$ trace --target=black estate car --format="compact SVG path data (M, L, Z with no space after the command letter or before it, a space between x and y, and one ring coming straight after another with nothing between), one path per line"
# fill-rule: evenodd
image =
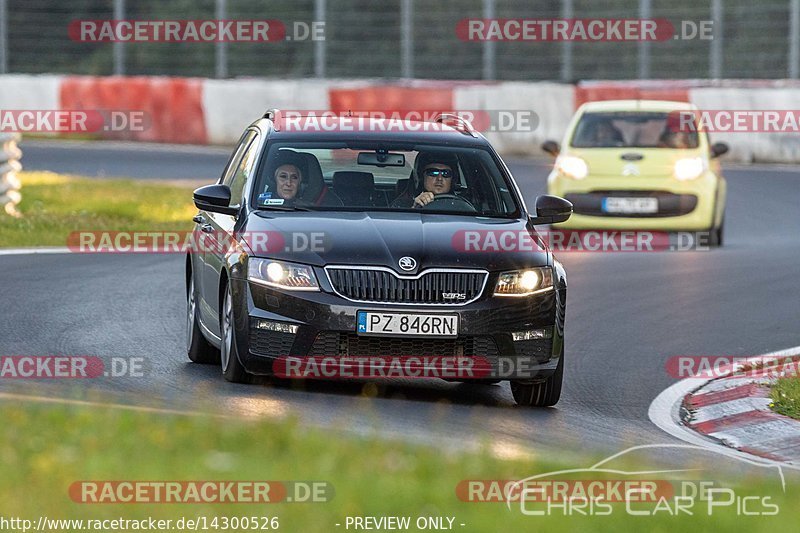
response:
M553 406L559 399L563 375L566 275L533 226L566 221L572 212L571 203L555 196L539 196L534 215L530 214L508 169L488 141L460 116L441 115L431 122L351 117L316 119L271 110L245 130L218 183L195 190L197 247L186 258L188 357L196 363L220 363L226 380L245 383L254 375L321 379L401 377L430 377L487 383L508 380L518 405Z

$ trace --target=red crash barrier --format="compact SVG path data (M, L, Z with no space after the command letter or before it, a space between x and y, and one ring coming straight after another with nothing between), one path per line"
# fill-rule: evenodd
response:
M385 114L386 118L396 117L400 119L409 119L430 121L437 112L453 111L453 88L425 87L371 86L367 87L329 90L329 104L331 111L338 113L355 112L367 112L377 114Z
M60 90L60 109L81 110L105 110L118 112L116 123L107 125L100 133L103 138L143 141L197 144L207 144L207 135L202 104L202 93L203 81L199 79L147 77L105 77L78 76L62 79ZM124 124L124 112L141 114L145 119L140 123Z
M670 85L665 83L658 85L641 85L634 82L627 82L623 83L578 84L575 91L575 108L589 101L638 99L663 100L689 102L689 85Z
M369 87L342 89L331 89L329 93L330 107L332 111L343 113L347 111L383 113L390 115L394 113L406 115L414 112L430 114L437 112L453 111L453 92L451 87L409 87L387 86L373 86Z

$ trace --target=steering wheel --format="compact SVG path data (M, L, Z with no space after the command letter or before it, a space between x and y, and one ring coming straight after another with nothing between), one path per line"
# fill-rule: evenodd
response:
M466 204L469 210L473 212L477 212L477 210L469 201L462 197L458 196L454 194L438 194L440 195L435 195L433 200L424 206L423 205L423 209L432 208L430 207L439 202L439 203L446 202L452 207L456 207L457 202L461 202L462 204ZM442 208L441 204L438 209Z

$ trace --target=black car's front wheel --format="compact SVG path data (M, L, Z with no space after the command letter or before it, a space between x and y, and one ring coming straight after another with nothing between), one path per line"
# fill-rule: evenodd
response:
M223 375L227 381L238 383L250 383L251 376L244 368L239 359L235 337L235 331L233 313L233 301L230 283L228 283L225 289L221 315L220 313L222 339L221 346L221 365Z
M193 275L190 273L187 294L187 326L186 330L187 340L186 348L188 357L192 362L202 364L215 364L219 362L220 358L220 352L212 345L208 341L201 332L197 310L197 299Z
M563 372L564 360L563 349L554 373L544 381L536 383L528 383L511 381L510 385L513 397L518 405L533 407L549 407L554 405L559 401L563 382Z

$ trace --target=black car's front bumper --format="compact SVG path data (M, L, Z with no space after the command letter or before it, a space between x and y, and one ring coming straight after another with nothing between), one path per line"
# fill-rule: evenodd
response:
M273 374L273 363L281 358L403 357L412 356L477 358L482 364L488 361L491 367L475 374L475 378L541 380L553 374L563 350L563 333L566 287L524 297L487 297L494 280L491 276L485 292L478 300L463 306L401 305L353 302L330 292L297 292L275 289L241 279L231 279L234 298L237 350L241 361L248 372L255 374ZM459 336L454 338L360 336L356 334L356 313L361 310L415 313L455 313L459 315ZM511 333L545 329L549 338L514 341ZM296 332L272 331L259 328L261 320L296 326Z

